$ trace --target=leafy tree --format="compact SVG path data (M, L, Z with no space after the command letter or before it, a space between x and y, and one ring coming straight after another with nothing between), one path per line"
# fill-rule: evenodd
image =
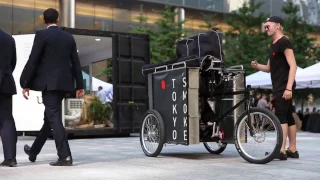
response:
M148 28L147 25L148 18L145 15L144 17L143 5L140 5L140 10L139 17L138 15L135 19L139 21L139 25L137 26L130 26L132 27L132 31L133 33L142 34L149 34L152 38L155 35L153 30L152 28Z
M151 62L154 63L160 62L176 58L176 50L175 46L177 41L185 34L185 30L183 29L182 25L184 21L179 22L175 22L174 19L177 13L173 11L170 5L166 5L164 9L159 11L154 9L153 11L158 13L162 16L155 22L156 28L152 29L145 26L148 18L143 15L143 6L140 7L140 15L135 19L139 20L139 26L133 28L132 33L142 33L150 35L150 40Z
M313 26L307 24L307 23L301 16L297 15L297 12L299 12L299 7L295 5L292 1L289 1L282 9L282 11L287 15L284 19L285 25L284 24L284 29L285 35L287 35L292 43L296 61L298 66L304 68L309 66L315 63L317 59L317 55L319 54L319 50L318 49L315 45L315 39L313 38L308 37L308 34L314 32L314 27L311 27Z
M132 33L143 34L150 34L150 43L151 59L152 63L162 62L167 60L176 58L176 51L175 47L176 43L181 37L185 32L182 27L183 22L174 22L174 19L177 13L173 12L171 6L166 5L164 9L159 11L153 9L153 11L158 13L162 16L155 22L156 28L151 28L147 26L147 22L148 18L144 15L143 6L142 4L140 7L140 13L138 17L136 17L139 23L138 26L132 26ZM107 74L108 82L112 82L112 60L109 60L108 63L107 68L102 71L98 76L99 77Z
M316 62L320 54L319 48L315 46L315 39L307 35L315 31L314 27L308 24L301 16L297 15L297 12L299 12L299 7L295 5L291 0L282 8L282 11L287 15L284 19L284 24L285 22L284 29L285 35L287 35L293 45L293 49L295 56L296 61L298 66L302 68L308 67ZM304 89L300 90L296 90L295 97L298 103L299 101L303 107L303 100L307 100L309 94L312 94L315 98L320 97L319 89Z
M228 66L233 65L243 65L248 75L253 73L256 71L251 66L251 61L256 60L260 63L267 63L268 55L268 45L271 41L265 33L261 31L261 27L262 23L266 20L267 16L265 14L261 13L257 15L256 11L260 8L263 3L257 3L253 0L249 0L251 1L244 3L242 7L236 12L234 12L230 15L226 16L225 22L232 27L225 33L225 38L226 42L224 46L225 47L226 63Z
M203 29L211 30L213 28L217 28L215 27L219 24L214 22L213 21L213 17L214 19L215 15L210 13L210 14L201 13L202 17L206 24L207 25L200 25L199 27Z
M100 72L97 76L98 77L104 76L107 75L107 82L111 83L113 81L112 76L112 59L108 59L107 62L107 67Z

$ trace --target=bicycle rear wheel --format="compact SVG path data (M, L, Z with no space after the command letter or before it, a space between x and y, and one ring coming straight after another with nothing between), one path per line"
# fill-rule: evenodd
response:
M274 159L279 154L281 147L283 139L281 124L277 117L273 113L266 109L262 108L250 108L250 122L248 119L247 112L243 113L239 118L235 126L234 133L235 145L238 152L242 158L251 163L260 164L264 164L268 163ZM251 152L251 150L256 150L255 152Z
M204 146L209 153L214 154L220 154L226 149L227 145L227 143L210 142L209 142L204 142L204 144L203 142Z
M159 155L163 147L165 136L164 123L160 113L155 110L151 109L153 110L148 110L145 115L144 119L141 126L140 141L141 147L146 156L153 157L155 157Z

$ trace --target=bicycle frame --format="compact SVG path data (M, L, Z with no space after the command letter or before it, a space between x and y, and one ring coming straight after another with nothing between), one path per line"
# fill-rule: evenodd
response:
M213 93L212 97L216 97L228 95L244 95L244 98L239 102L231 108L226 112L219 117L218 118L216 122L219 124L219 123L223 121L223 120L226 116L237 108L242 104L245 103L246 107L246 111L248 119L247 118L249 127L250 134L252 137L253 133L251 130L252 129L252 125L250 117L250 107L251 91L251 87L249 84L246 89L243 91L228 92L218 93Z

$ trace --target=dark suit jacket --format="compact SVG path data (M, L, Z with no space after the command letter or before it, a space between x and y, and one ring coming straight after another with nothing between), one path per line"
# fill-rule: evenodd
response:
M72 91L76 89L83 89L83 80L81 67L77 52L76 44L73 36L60 28L56 26L52 26L48 28L36 32L34 42L30 56L28 61L21 75L20 80L20 84L22 88L29 88L35 91L48 91L52 90L67 91Z
M13 37L0 30L0 94L10 94L12 95L17 93L16 91L16 87L14 79L12 74L15 68L16 64L16 50L15 41Z

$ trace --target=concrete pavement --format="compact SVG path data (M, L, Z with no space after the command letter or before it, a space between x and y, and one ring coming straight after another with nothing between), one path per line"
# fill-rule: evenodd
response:
M70 180L101 180L109 179L114 180L157 179L155 180L170 179L181 179L185 180L206 179L268 179L320 179L320 134L316 134L303 132L298 132L298 142L300 159L288 159L288 161L283 161L275 160L269 164L263 165L250 164L243 160L237 152L233 144L229 144L224 152L220 155L213 155L208 153L202 144L189 146L168 146L164 147L161 154L156 158L147 157L143 154L138 137L122 138L79 139L69 141L73 155L74 161L74 166L70 167L52 167L47 164L57 158L54 141L48 140L37 160L36 163L30 163L23 151L24 144L31 144L35 137L19 137L18 144L17 155L18 167L14 168L4 167L0 167L0 180L24 180L28 179L35 180L57 180L61 179ZM0 153L1 159L3 155L1 147Z

